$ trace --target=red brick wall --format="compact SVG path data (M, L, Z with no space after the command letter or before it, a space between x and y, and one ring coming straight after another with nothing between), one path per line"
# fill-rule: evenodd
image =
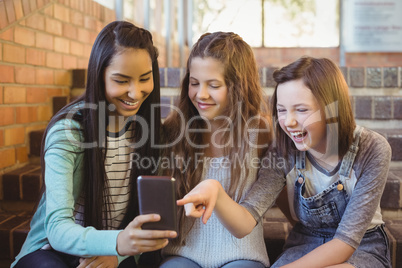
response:
M106 8L91 0L0 0L0 175L28 162L29 148L29 133L36 130L44 129L52 115L52 97L59 96L70 96L72 73L72 69L86 69L92 45L99 31L108 23L115 20L115 12ZM166 66L166 60L165 37L152 32L155 44L159 50L159 62L160 68ZM173 67L179 67L178 49L177 44L173 49Z
M52 96L69 96L71 84L71 69L86 68L91 48L97 34L106 24L115 19L114 11L108 9L90 0L6 0L0 2L0 174L27 162L29 153L29 133L34 130L43 129L52 115Z
M260 67L281 67L288 64L302 56L305 55L316 57L324 57L329 58L339 65L339 47L334 48L254 48L254 52L258 63ZM345 53L345 62L347 67L397 67L402 65L402 53Z

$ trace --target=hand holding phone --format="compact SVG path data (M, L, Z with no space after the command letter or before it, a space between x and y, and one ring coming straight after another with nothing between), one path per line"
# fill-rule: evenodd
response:
M157 222L147 222L142 225L142 229L157 230L172 230L177 231L177 209L175 191L175 179L167 176L138 176L137 184L139 203L139 210L141 215L148 214L160 214L161 220Z
M139 215L134 218L127 226L124 230L119 233L117 237L117 242L116 249L119 255L137 255L141 253L146 252L155 251L165 247L168 243L168 239L172 239L177 236L177 232L169 230L145 230L141 227L146 223L151 222L156 222L160 220L160 216L153 214L148 214L146 215Z

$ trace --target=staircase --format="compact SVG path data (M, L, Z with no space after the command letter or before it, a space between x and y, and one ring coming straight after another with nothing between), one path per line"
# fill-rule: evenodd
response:
M2 193L0 205L0 268L9 267L15 257L19 252L29 230L29 226L30 220L34 212L34 208L40 196L40 191L42 184L40 161L40 147L44 129L30 132L29 137L30 154L29 156L30 162L25 166L3 174L0 178ZM64 106L67 104L67 97L53 97L53 115Z

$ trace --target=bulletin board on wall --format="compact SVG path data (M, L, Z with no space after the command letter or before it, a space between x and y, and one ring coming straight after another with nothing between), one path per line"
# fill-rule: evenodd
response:
M343 20L342 29L343 41L345 52L402 52L402 0L339 0L343 1L342 6L342 14L341 19Z

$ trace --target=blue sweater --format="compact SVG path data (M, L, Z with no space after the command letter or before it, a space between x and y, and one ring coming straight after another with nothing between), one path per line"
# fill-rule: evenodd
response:
M69 129L78 129L82 126L74 120L64 119L55 124L49 131L45 143L45 177L46 191L41 200L31 222L31 229L24 243L20 252L11 266L12 267L24 256L37 250L48 244L55 250L69 254L83 257L109 255L118 256L119 263L125 258L118 255L116 248L117 236L121 230L97 230L92 227L84 227L76 223L73 215L75 204L80 195L83 184L84 177L83 162L83 151L78 143L82 142L83 138L80 132Z

